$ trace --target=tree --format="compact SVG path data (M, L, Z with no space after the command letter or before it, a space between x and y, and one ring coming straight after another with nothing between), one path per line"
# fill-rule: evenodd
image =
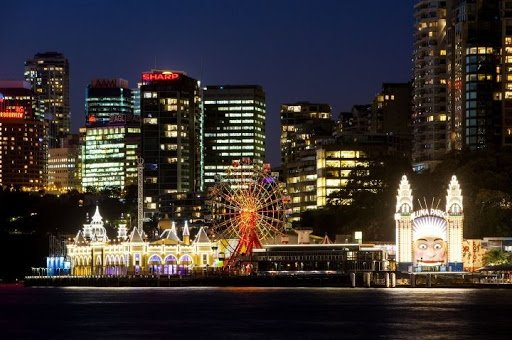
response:
M488 265L492 266L497 265L507 264L511 263L511 258L510 254L505 251L501 249L492 249L486 252L483 257L483 261L484 265Z
M389 241L394 239L394 226L393 215L395 207L395 198L397 185L402 175L411 171L410 163L405 158L386 156L371 159L368 166L358 166L350 172L346 186L331 194L328 199L328 203L324 208L306 212L301 215L301 226L313 228L315 234L320 235L328 233L330 237L337 234L352 235L356 231L362 231L365 240L376 240Z

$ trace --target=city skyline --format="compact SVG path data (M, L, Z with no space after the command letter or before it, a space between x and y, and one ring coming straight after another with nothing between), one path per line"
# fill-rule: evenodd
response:
M370 103L384 82L406 82L410 80L411 69L413 18L413 3L395 0L386 2L367 0L356 4L337 1L322 1L314 3L288 1L247 4L230 1L211 3L180 3L155 1L142 5L132 1L121 2L80 1L71 6L63 1L16 3L3 4L4 13L10 13L0 24L4 44L10 48L0 58L0 79L23 79L24 62L38 52L55 51L63 53L70 63L72 131L76 132L85 122L85 89L93 78L126 78L133 89L140 78L140 74L155 67L186 71L189 76L201 80L202 85L245 84L261 84L267 95L267 160L274 165L279 165L279 108L282 103L304 101L327 103L333 107L333 117L357 104ZM173 13L171 21L167 13Z

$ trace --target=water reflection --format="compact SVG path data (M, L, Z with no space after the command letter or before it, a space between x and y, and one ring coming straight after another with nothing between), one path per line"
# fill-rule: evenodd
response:
M5 329L9 338L29 337L33 338L56 337L66 334L73 338L93 337L136 338L148 337L167 338L257 338L262 336L274 338L413 338L500 338L508 332L509 317L512 310L512 290L433 289L289 288L228 287L221 288L192 287L188 288L48 288L0 289L0 328Z

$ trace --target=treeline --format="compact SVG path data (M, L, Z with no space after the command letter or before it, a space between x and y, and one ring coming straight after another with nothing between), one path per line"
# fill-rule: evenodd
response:
M385 157L371 163L369 167L357 169L351 173L346 189L334 193L330 196L328 205L323 209L308 211L302 215L302 227L313 227L315 234L322 235L326 233L333 239L336 234L353 235L354 231L363 231L363 240L393 241L395 237L395 228L394 215L396 208L396 197L399 183L402 175L407 174L413 192L414 208L419 209L418 200L427 205L445 209L447 190L452 175L456 175L462 189L464 217L464 238L481 238L487 236L512 236L512 151L500 152L475 152L450 155L431 172L413 173L410 163L404 159ZM360 190L364 186L371 190Z
M31 273L29 268L45 266L45 258L49 253L49 235L60 237L73 237L86 221L87 213L91 218L98 203L104 220L109 222L105 225L108 235L115 235L115 228L123 212L125 216L130 213L134 216L133 223L136 223L136 187L130 187L122 194L113 190L106 190L99 192L80 193L75 190L58 196L49 194L43 192L31 193L5 189L0 189L0 256L3 260L0 269L0 280L6 280L11 281Z

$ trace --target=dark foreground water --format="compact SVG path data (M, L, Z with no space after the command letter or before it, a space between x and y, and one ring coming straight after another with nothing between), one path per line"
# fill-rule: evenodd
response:
M286 288L32 288L0 286L0 339L19 339L24 338L99 339L103 338L188 339L345 339L357 338L426 339L512 339L512 289L414 289Z

